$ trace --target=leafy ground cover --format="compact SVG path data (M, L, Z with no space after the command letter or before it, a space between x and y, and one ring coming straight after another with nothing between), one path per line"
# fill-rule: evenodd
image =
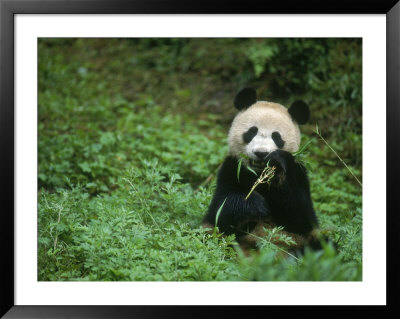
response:
M38 54L39 97L38 104L38 279L42 281L87 280L107 281L114 280L130 281L149 280L177 281L282 280L362 280L362 188L314 131L316 122L324 137L346 162L354 174L361 180L362 151L361 100L361 39L40 39ZM287 104L301 97L311 105L312 123L303 128L303 144L312 139L304 158L308 166L314 204L323 229L338 244L339 254L328 244L322 252L307 251L303 258L276 259L278 250L265 239L258 253L246 256L237 248L233 236L224 237L216 233L209 234L199 226L210 202L215 185L215 174L227 152L226 134L235 112L231 102L236 91L246 85L256 87L261 98Z

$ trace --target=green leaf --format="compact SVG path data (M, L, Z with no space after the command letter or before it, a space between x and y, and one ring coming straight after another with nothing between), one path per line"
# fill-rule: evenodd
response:
M237 174L237 179L239 182L239 179L240 171L243 159L240 159L238 163Z
M248 166L247 165L247 169L255 175L258 176L257 174L253 169Z
M222 204L219 208L216 215L215 225L217 225L220 214L225 203L227 198L226 197Z
M84 163L79 163L78 165L82 170L82 171L87 173L91 172L91 168L87 162L82 162Z
M306 149L311 143L312 142L314 141L314 138L313 138L309 140L297 151L292 153L293 156L296 156L304 152Z

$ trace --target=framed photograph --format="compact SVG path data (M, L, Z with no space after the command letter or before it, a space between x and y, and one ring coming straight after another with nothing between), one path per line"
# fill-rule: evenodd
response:
M2 233L3 243L1 315L6 318L89 317L109 318L168 316L253 311L297 314L310 311L307 306L330 306L338 315L372 310L383 317L399 313L394 301L393 232L397 224L393 183L396 178L398 157L400 6L396 1L351 1L343 7L331 1L317 5L312 1L235 5L228 8L218 4L145 1L0 1L1 31L0 118L3 184Z

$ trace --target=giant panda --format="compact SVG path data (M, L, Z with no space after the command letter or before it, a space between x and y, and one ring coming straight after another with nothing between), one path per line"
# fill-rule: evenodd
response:
M246 250L257 247L257 238L266 234L266 228L270 230L278 226L282 226L284 234L289 235L296 243L289 245L279 240L273 243L292 251L303 250L307 244L314 249L321 249L318 232L319 223L311 199L309 182L305 167L291 154L299 149L301 136L299 126L307 123L310 117L310 111L308 105L301 101L296 101L288 108L276 103L264 101L258 101L256 91L251 88L245 88L236 94L233 105L240 111L234 119L228 133L229 153L218 172L215 192L208 210L203 220L203 227L216 227L226 235L235 234L238 242ZM247 200L245 199L258 177L254 173L259 175L267 164L275 167L275 174L270 183L259 184Z

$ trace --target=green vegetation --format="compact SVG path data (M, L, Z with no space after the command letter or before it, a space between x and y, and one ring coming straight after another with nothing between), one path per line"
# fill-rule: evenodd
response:
M40 39L38 54L39 98L38 131L38 279L42 281L85 280L109 281L170 280L178 281L249 280L361 280L362 260L362 187L331 150L314 132L316 122L324 138L350 168L352 173L361 181L362 150L361 97L361 39L165 39ZM215 185L215 175L227 152L226 134L235 111L232 105L234 94L244 86L254 86L262 99L275 101L287 105L297 99L303 99L309 103L312 111L311 123L302 128L306 150L300 154L309 169L313 200L322 228L337 244L340 251L337 255L329 244L322 252L307 251L301 258L275 259L280 250L263 238L259 252L246 257L238 248L233 236L225 237L215 232L210 234L199 226L210 202Z

